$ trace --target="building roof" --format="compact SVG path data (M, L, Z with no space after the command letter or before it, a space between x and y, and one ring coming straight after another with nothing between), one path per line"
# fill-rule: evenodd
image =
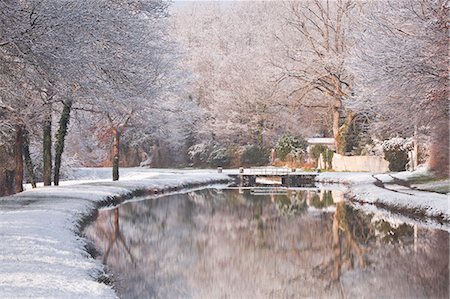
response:
M316 138L308 138L306 139L309 144L315 144L330 145L334 145L335 143L335 139L333 138L328 138L318 137L320 138L314 137Z

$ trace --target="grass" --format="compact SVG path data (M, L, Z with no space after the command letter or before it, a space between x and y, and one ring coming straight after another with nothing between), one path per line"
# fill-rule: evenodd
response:
M450 185L445 185L447 186L441 186L433 188L431 189L436 192L445 194L450 193Z
M422 175L409 177L407 180L411 184L422 184L434 182L441 181L442 179L443 178L438 178L434 176L428 174L426 175Z
M422 190L435 192L445 194L449 192L450 192L450 183L448 179L444 179L432 176L433 175L420 175L422 176L417 176L409 178L408 181L414 188Z
M407 207L394 204L387 203L379 201L371 202L367 202L362 200L358 200L354 197L349 199L360 203L365 204L373 205L379 208L392 212L392 213L408 217L416 220L423 221L430 219L438 223L442 224L446 224L450 223L444 214L440 213L436 215L427 215L426 210L422 208L411 207Z
M393 182L387 183L385 184L397 184L405 186L414 189L419 190L439 193L446 194L450 192L450 183L449 179L445 179L434 176L430 174L422 174L424 175L413 176L406 179L406 180L395 178Z

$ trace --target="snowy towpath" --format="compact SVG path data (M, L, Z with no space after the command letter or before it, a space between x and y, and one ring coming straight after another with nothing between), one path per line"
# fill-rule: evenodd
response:
M317 179L321 182L327 182L344 183L349 185L349 194L352 200L362 203L372 204L393 211L405 214L415 218L430 218L439 223L450 224L450 198L448 194L442 194L417 190L409 188L403 185L396 184L395 178L405 179L415 173L381 174L359 173L347 173L331 172L329 173L321 173Z
M111 171L107 169L95 174L86 170L80 170L77 175L85 180L63 182L62 187L48 187L29 190L14 196L0 198L0 298L112 298L117 297L110 286L94 281L96 277L103 272L103 266L86 252L84 240L78 234L80 220L91 213L103 202L124 199L137 191L152 190L168 190L228 180L226 174L219 174L214 171L162 170L158 171L147 169L128 169L124 171L120 182L109 182L106 178Z

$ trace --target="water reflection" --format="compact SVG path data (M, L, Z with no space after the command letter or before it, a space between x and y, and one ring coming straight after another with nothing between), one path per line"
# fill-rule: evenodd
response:
M110 235L111 237L106 250L103 256L103 261L102 259L103 265L107 263L110 252L114 245L118 246L118 250L121 251L120 246L123 246L124 251L127 253L132 263L133 262L134 264L134 260L133 256L130 251L129 247L126 243L124 239L123 235L120 230L119 219L119 210L120 209L116 208L113 211L113 226L112 224L113 229L112 233L106 233L106 235ZM104 228L100 228L104 234L105 232Z
M101 211L96 222L86 229L86 234L104 254L102 258L115 275L117 291L122 298L291 298L314 297L421 298L425 297L448 298L449 266L449 236L447 232L408 225L401 222L378 220L372 215L365 214L354 209L343 200L343 194L335 190L305 191L290 191L283 194L269 194L256 190L226 190L220 193L212 189L186 194L170 196L125 204L118 209Z

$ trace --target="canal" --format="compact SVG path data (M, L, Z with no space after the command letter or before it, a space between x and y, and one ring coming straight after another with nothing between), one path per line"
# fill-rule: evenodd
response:
M449 232L418 224L405 223L400 216L381 217L377 212L364 212L345 200L340 187L321 189L293 190L266 188L242 189L221 189L214 188L128 202L118 207L100 210L97 219L83 232L100 254L96 257L106 265L114 283L115 289L120 298L311 298L449 298Z

